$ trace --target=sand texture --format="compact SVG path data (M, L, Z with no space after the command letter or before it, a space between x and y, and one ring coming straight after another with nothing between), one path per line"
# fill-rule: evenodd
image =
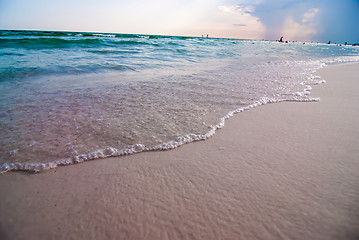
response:
M315 86L311 95L322 98L320 102L289 102L269 104L236 115L226 122L226 126L209 140L185 145L175 150L158 152L150 152L124 157L92 161L36 174L13 172L0 176L0 239L196 239L320 239L324 240L359 239L359 63L326 67L318 72L328 83Z

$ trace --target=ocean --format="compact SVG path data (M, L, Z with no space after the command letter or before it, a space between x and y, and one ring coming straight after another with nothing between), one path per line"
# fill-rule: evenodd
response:
M17 171L39 172L64 165L69 165L86 161L149 151L169 150L194 141L204 140L214 135L216 131L224 126L226 120L235 114L264 104L288 101L308 102L319 101L319 96L310 96L311 86L326 81L315 75L315 71L329 64L359 61L359 47L332 44L292 42L282 43L270 41L171 36L101 33L34 31L0 31L0 172Z

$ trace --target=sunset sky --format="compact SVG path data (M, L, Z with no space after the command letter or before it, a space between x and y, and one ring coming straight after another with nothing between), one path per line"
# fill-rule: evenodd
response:
M63 0L59 1L49 0L0 0L0 29L62 30L67 31L84 31L105 32L172 35L199 36L208 34L212 37L220 37L254 39L278 39L283 35L285 40L312 41L325 42L329 41L341 43L346 42L354 43L359 41L359 0L235 0L107 0Z

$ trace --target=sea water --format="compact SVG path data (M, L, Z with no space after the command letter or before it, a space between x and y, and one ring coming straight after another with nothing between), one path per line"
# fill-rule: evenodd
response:
M118 156L147 151L172 149L188 143L209 138L220 128L224 126L225 120L234 114L263 104L286 101L319 101L317 97L310 96L311 85L323 82L314 72L329 63L359 61L359 47L297 42L283 43L268 41L124 34L27 31L0 31L0 164L2 173L17 170L38 172L56 167L96 159Z

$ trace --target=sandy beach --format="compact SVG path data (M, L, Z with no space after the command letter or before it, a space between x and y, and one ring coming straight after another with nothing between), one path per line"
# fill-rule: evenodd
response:
M0 176L0 239L239 239L359 239L359 63L330 66L317 72L327 83L312 87L312 96L321 98L320 102L287 102L264 105L236 115L227 121L225 127L208 140L185 145L172 151L149 152L123 157L92 161L56 169L38 174L12 172Z

